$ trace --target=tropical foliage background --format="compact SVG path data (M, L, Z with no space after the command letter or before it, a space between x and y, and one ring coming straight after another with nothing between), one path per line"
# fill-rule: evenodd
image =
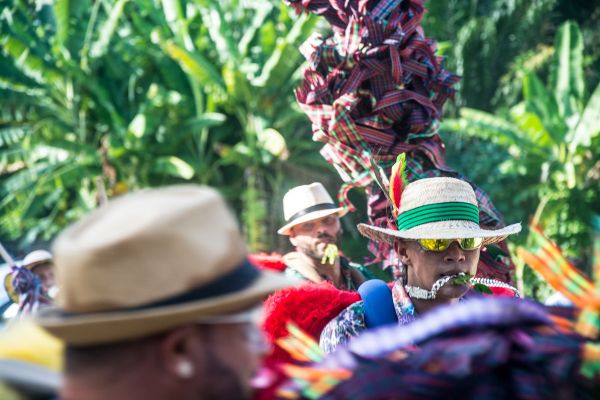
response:
M293 92L303 60L297 48L313 32L323 30L319 20L305 15L298 16L280 0L213 0L0 0L0 239L18 252L52 238L60 229L97 205L104 190L109 197L136 188L194 181L216 186L227 196L240 217L252 250L282 250L287 243L274 233L281 222L281 197L290 186L321 179L334 195L339 184L337 175L318 155L319 146L311 141L309 122L296 105ZM440 41L440 52L447 57L445 66L463 76L455 101L448 105L441 133L446 144L449 164L485 188L508 221L536 219L584 270L592 264L591 237L593 216L600 213L600 86L600 3L582 0L428 0L425 32ZM346 220L344 250L357 258L368 253L352 225L363 218L360 211ZM540 298L546 295L533 273L521 265L518 271L530 294ZM516 239L516 244L528 244L526 232Z

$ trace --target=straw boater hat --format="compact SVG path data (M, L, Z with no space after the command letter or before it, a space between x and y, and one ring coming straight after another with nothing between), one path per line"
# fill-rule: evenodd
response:
M239 232L238 225L220 195L212 188L189 185L142 191L119 198L96 210L60 234L53 246L55 269L58 287L57 306L41 310L37 317L39 324L56 336L74 345L86 345L133 339L164 331L183 324L235 320L240 313L256 305L269 294L295 282L278 273L257 270L247 260L246 248Z
M362 224L357 225L360 233L369 238L378 241L382 241L392 244L398 239L444 239L467 238L483 238L483 245L495 243L501 241L509 235L520 232L521 228L520 222L503 228L494 230L482 229L479 225L479 209L475 194L470 184L459 179L443 177L419 179L407 185L401 195L396 224L398 230Z
M333 201L331 197L321 183L317 182L307 185L303 185L292 188L284 195L283 201L284 217L287 223L277 231L282 235L289 235L291 227L305 222L325 217L329 215L336 214L340 217L346 214L348 210L343 207L338 207Z

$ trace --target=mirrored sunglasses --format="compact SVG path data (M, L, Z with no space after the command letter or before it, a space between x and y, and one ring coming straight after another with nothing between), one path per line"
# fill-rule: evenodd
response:
M445 251L454 241L458 242L459 246L464 250L468 251L473 250L480 248L483 242L483 238L461 238L457 239L420 239L416 240L423 249L427 251L440 252Z

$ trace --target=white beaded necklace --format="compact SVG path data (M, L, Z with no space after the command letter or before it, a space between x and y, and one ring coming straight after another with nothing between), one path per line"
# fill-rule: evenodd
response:
M431 300L435 299L439 290L450 281L466 275L466 274L462 272L454 275L445 276L439 279L432 285L432 289L428 290L415 286L405 285L404 287L409 297L414 299ZM472 286L476 284L481 284L490 287L495 287L509 289L513 291L516 297L520 297L519 291L514 287L504 282L490 278L477 278L473 277L468 280L468 283Z

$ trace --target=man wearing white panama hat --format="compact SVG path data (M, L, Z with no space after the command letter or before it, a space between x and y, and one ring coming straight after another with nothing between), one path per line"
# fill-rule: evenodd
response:
M16 267L9 273L5 277L3 283L6 291L10 298L14 303L19 304L19 314L26 314L34 311L41 307L46 306L53 303L53 298L56 292L55 281L53 269L52 254L45 250L40 249L31 252L26 255L22 262L22 267Z
M333 200L321 183L316 182L308 185L303 185L292 188L285 194L283 201L284 217L287 223L278 230L279 234L288 236L291 243L295 247L295 251L284 255L283 260L287 267L286 274L316 283L327 281L332 283L336 288L344 290L356 290L360 284L366 280L364 267L351 262L345 257L336 255L338 242L341 231L339 218L346 214L347 210L334 204ZM328 254L333 249L333 254Z
M405 268L404 276L394 283L390 299L398 322L402 324L410 322L420 315L439 305L457 302L476 284L488 289L497 287L516 295L517 291L505 283L489 279L474 278L482 246L498 242L510 235L518 232L522 229L519 223L495 230L486 230L479 227L479 210L475 194L470 184L456 178L436 177L414 181L394 194L390 190L390 198L396 219L394 229L360 224L357 229L365 236L376 241L385 241L393 246ZM367 328L364 302L360 301L349 306L325 326L321 334L320 346L329 353L337 346ZM390 179L390 188L394 185L395 180L393 175ZM401 181L398 187L404 187Z
M52 260L52 254L45 250L35 250L26 255L23 261L23 267L28 269L38 276L41 282L41 288L44 295L45 296L53 297L53 293L55 282Z
M36 319L42 327L65 342L65 375L61 393L62 400L128 399L245 399L250 397L250 379L257 371L261 354L267 349L257 328L253 310L267 294L296 283L278 273L257 270L249 262L237 222L218 193L209 187L190 185L141 191L118 198L99 208L61 233L54 243L53 249L58 287L56 306L42 309Z

